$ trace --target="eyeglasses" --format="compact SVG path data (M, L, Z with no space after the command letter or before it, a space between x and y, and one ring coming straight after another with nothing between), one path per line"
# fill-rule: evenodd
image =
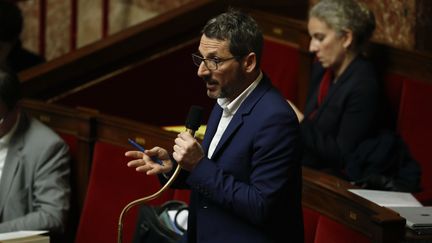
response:
M212 70L217 70L218 68L218 64L220 64L226 61L237 58L237 56L233 56L228 58L217 58L219 57L211 58L204 58L198 54L197 53L193 53L195 54L192 54L192 59L195 65L199 67L203 61L207 69Z

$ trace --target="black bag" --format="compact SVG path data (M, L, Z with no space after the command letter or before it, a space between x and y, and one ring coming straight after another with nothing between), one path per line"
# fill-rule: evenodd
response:
M356 185L366 189L411 192L416 192L420 190L420 181L421 171L417 161L411 155L408 148L401 137L395 133L389 130L384 130L377 137L369 139L361 143L351 156L348 157L345 170L350 180L354 181Z
M162 206L154 206L144 205L140 207L137 223L133 240L133 243L172 243L177 242L181 239L182 235L186 230L181 227L178 223L177 217L181 211L188 210L187 206L184 202L175 200L165 202ZM168 210L177 210L173 221L170 220L168 214Z

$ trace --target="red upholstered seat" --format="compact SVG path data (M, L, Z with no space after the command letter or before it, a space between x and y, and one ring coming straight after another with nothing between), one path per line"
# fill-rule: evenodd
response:
M320 217L319 213L313 210L306 207L303 207L303 211L304 229L304 243L313 243L315 242L315 238L318 221Z
M177 189L173 191L175 192L174 193L173 198L175 200L179 200L184 202L188 204L189 204L190 200L190 190L184 189L185 190Z
M321 215L318 221L314 243L369 243L372 241L368 237L349 228L323 215Z
M432 126L432 84L408 79L404 81L400 108L398 120L398 129L404 140L407 144L413 156L420 164L422 171L421 182L422 188L422 192L415 194L416 198L425 205L432 205L432 156L431 152Z
M69 147L69 152L72 160L71 169L71 182L70 180L72 192L71 199L71 207L69 212L69 216L64 238L69 240L66 242L73 242L76 232L79 219L80 212L79 201L79 186L77 182L74 178L77 178L77 171L73 168L77 165L74 164L79 162L79 157L78 140L77 136L61 132L57 132L59 135L66 143Z
M264 46L261 66L263 71L270 77L274 85L280 90L284 97L292 101L296 101L298 94L299 64L300 54L298 48L286 43L267 38L264 40Z
M403 81L406 77L396 74L390 73L384 77L384 89L386 97L390 104L390 108L395 112L397 113L399 109L402 90Z
M78 154L78 139L76 136L64 133L58 132L57 132L59 135L66 143L69 147L69 149L72 159L75 160Z
M92 168L87 194L76 238L77 243L97 242L102 243L117 242L117 228L119 216L123 208L130 202L136 199L150 195L160 189L160 185L157 176L148 176L137 172L132 168L126 167L127 158L123 156L127 148L122 147L102 142L96 142L94 149ZM124 221L123 236L123 242L131 242L136 222L137 207L132 208L127 214ZM153 205L162 203L173 196L172 190L169 190L160 197L148 203Z
M368 243L372 241L368 237L341 224L327 217L312 209L303 206L304 228L305 239L304 242L307 243Z
M407 77L392 73L388 73L384 78L384 89L385 99L387 103L384 111L385 111L384 117L386 118L385 122L389 127L393 128L396 126L396 122L400 106L402 89L403 81Z

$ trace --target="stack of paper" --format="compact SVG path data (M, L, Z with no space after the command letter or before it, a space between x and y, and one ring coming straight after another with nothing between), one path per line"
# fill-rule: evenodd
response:
M349 191L381 206L388 207L420 207L423 205L410 193L399 192L387 191L371 190L361 189L349 189Z
M47 233L47 231L15 231L17 232L1 233L0 234L0 243L49 243L50 241L49 236L45 236L41 234Z
M185 131L186 129L186 127L182 125L178 126L165 126L161 128L165 130L167 131L170 131L179 133ZM202 140L204 137L205 132L206 128L206 125L201 125L197 131L195 133L195 137L196 137Z

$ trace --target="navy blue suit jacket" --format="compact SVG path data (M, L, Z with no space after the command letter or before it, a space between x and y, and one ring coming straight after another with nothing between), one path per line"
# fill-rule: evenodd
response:
M292 109L281 95L272 85L268 78L264 77L256 88L244 101L232 119L215 150L212 159L203 158L192 172L181 175L178 179L182 179L191 190L190 210L187 235L183 238L183 242L228 243L246 242L250 243L279 242L303 242L303 225L301 203L301 168L299 144L299 130L298 121ZM210 116L202 145L206 154L217 127L223 110L216 104Z

